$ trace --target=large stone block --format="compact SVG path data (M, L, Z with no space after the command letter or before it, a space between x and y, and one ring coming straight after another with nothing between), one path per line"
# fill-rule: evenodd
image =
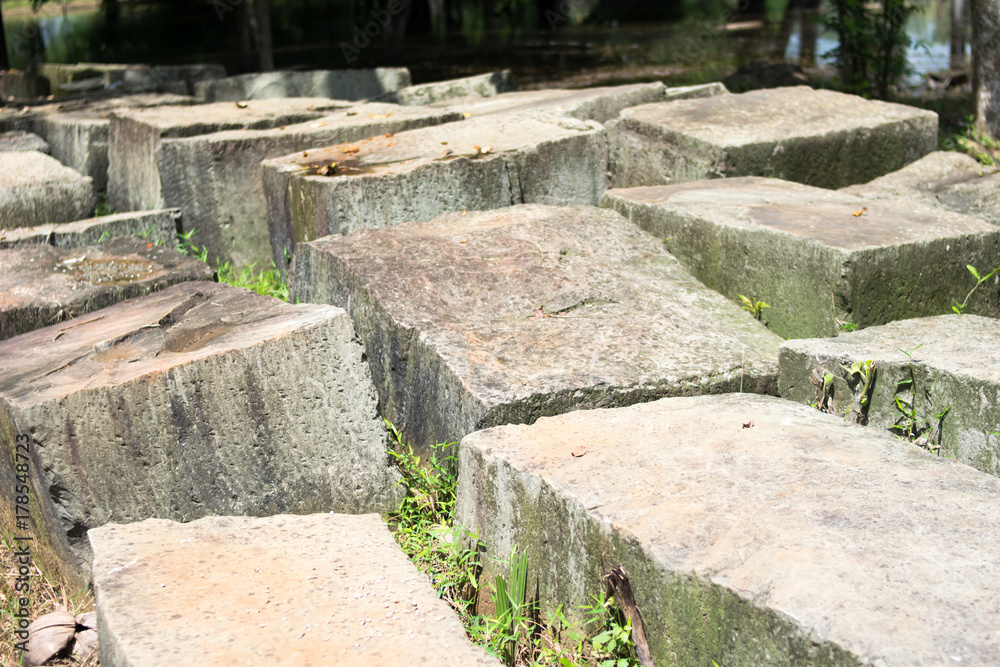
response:
M937 116L933 112L834 92L798 86L640 106L623 111L619 119L609 124L611 180L614 187L657 185L723 177L754 176L774 177L827 188L837 188L867 181L902 167L935 149L937 142Z
M579 409L630 404L666 396L738 391L775 393L777 337L730 302L698 283L651 237L612 212L594 208L527 205L493 211L446 214L426 223L408 223L384 230L364 230L345 237L331 236L300 246L291 271L291 291L302 300L331 303L348 308L365 345L384 414L416 448L456 440L475 430L503 423L530 423L539 417Z
M900 170L882 176L868 183L847 187L841 191L869 199L883 199L900 198L979 218L1000 227L1000 169L983 165L965 154L939 151L931 153Z
M125 300L147 294L182 281L212 279L212 270L205 264L177 252L170 247L157 246L144 239L124 236L98 245L77 248L57 247L42 243L28 244L0 251L0 340L80 316Z
M93 213L96 202L96 196L91 178L84 176L53 158L37 151L5 152L0 163L0 229L34 226L47 223L59 223L85 218Z
M268 664L323 665L414 665L499 666L499 662L469 640L457 616L396 544L380 516L316 514L308 516L278 516L267 518L207 517L184 525L153 518L131 525L108 525L89 531L94 553L94 576L102 665L144 667L162 666L167 655L171 664L210 667ZM248 634L266 637L266 641L248 641Z
M461 122L420 129L361 142L295 154L265 162L262 166L272 246L276 254L286 248L293 251L294 244L332 234L344 234L358 229L390 226L406 221L425 221L449 211L494 209L520 203L536 203L556 205L596 204L606 187L606 139L603 127L596 122L553 116L534 117L528 113L477 117ZM274 257L279 266L284 258Z
M209 249L209 261L214 264L229 261L240 267L256 264L260 267L269 266L272 256L260 164L262 160L340 142L354 142L373 136L399 132L461 119L461 114L453 111L410 108L387 104L362 104L304 123L263 130L231 130L187 138L162 140L156 154L163 199L167 205L180 207L184 212L184 230L195 231L192 241ZM279 246L274 252L284 266L284 248Z
M145 210L165 207L158 165L157 153L163 139L189 137L227 130L243 129L248 130L275 128L316 119L337 108L348 106L345 102L316 98L291 98L237 103L220 103L192 106L160 107L112 112L109 133L108 203L120 211Z
M456 522L477 534L493 557L506 557L515 544L529 556L527 591L537 592L548 610L559 604L570 613L602 588L605 569L620 564L627 574L657 665L917 665L991 664L1000 652L1000 579L997 575L1000 480L960 464L934 457L913 446L807 407L772 397L734 395L676 398L611 410L581 411L544 419L531 426L503 426L468 435L461 444Z
M918 440L923 446L1000 477L1000 353L1000 322L991 318L955 314L899 321L829 339L804 339L784 343L779 354L780 371L779 384L782 395L802 403L822 405L826 400L826 409L847 419ZM864 398L865 376L851 371L853 365L873 360L875 370ZM833 376L833 385L823 388L827 373Z
M12 131L0 133L0 153L12 152L35 151L48 154L50 152L50 148L47 142L39 136L29 132L23 131Z
M204 64L161 66L152 66L137 64L79 63L68 64L53 63L42 63L41 73L50 80L53 94L57 97L85 91L125 91L145 93L159 92L192 95L197 83L225 77L225 69L220 65Z
M388 461L386 429L377 415L374 389L350 320L342 309L316 305L292 305L239 288L204 282L188 282L57 325L0 342L0 433L5 471L0 476L0 521L12 526L15 437L30 434L30 510L37 560L83 582L89 577L90 550L85 531L110 522L127 523L153 517L187 521L210 515L265 515L338 511L350 513L387 511L398 503L397 473Z
M409 70L404 67L348 70L287 71L247 74L198 83L195 87L195 95L207 102L213 102L295 97L317 97L356 101L375 97L410 86L411 80Z
M701 282L735 300L741 295L770 304L762 316L772 330L786 338L836 336L839 326L849 322L865 327L913 317L949 313L971 288L966 264L991 267L1000 253L1000 229L980 220L903 201L870 201L854 196L778 180L750 177L608 191L603 202L664 241L665 246ZM981 298L972 303L973 312L997 316L1000 285L983 284Z
M110 116L116 110L162 106L187 105L193 103L193 98L177 95L129 95L111 99L90 102L64 103L51 109L41 110L31 121L31 127L51 145L51 155L64 164L94 179L94 189L100 192L107 190L109 165L108 151Z
M470 96L484 98L516 90L516 86L512 72L509 69L457 79L432 82L407 87L379 96L375 100L405 105L425 105Z
M131 235L142 238L145 243L149 242L171 248L176 244L181 215L179 209L162 209L162 210L134 212L95 217L68 223L51 224L0 231L0 249L42 243L61 248L71 248L100 243L108 239Z
M432 104L433 107L458 111L467 117L506 113L559 113L582 120L591 120L604 123L616 117L625 108L664 100L667 89L661 82L654 83L569 90L553 89L504 93L489 97L469 96Z

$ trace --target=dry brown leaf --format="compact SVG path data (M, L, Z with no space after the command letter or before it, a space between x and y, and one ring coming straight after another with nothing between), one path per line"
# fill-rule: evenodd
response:
M448 155L452 154L453 151L450 149L444 149L446 150L442 151L442 155Z
M236 101L234 105L238 108L243 109L247 108L248 104L245 102L240 101Z
M859 217L866 214L868 210L865 206L863 208L859 210L852 213L853 217Z
M302 155L303 158L307 158L308 156L308 155L307 151L303 150Z
M753 421L749 421L747 422L742 424L742 428L744 429L751 428L755 425Z
M375 114L371 113L368 115L372 118L377 119L390 117L391 113L381 114Z
M571 452L572 456L578 458L584 456L587 452L587 448L581 445L574 448Z
M357 146L349 145L351 146L346 146L342 149L342 153L347 154L353 154L358 152L361 149Z
M390 138L394 135L393 134L388 132L383 136L386 138Z

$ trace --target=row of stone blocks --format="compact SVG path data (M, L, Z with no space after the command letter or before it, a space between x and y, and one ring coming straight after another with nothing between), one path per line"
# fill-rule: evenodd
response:
M12 433L27 432L33 437L35 512L52 555L85 577L88 527L154 516L188 520L207 514L385 510L394 495L369 373L374 374L383 406L419 442L455 439L492 424L527 422L580 408L626 405L668 395L744 390L775 392L777 338L726 299L699 284L650 236L609 211L526 206L320 240L295 260L294 286L326 301L340 284L368 352L368 365L346 312L325 306L291 306L213 284L189 283L59 326L16 337L0 345L3 367L12 369L2 386L5 448L13 451ZM985 610L996 600L996 572L981 570L998 520L990 505L996 479L921 455L916 449L790 403L740 394L725 397L667 401L620 411L585 411L523 427L506 427L473 434L462 443L460 519L501 556L513 541L530 548L542 597L550 602L582 601L602 552L627 565L653 633L656 653L699 665L708 654L742 665L827 653L836 664L896 658L911 650L911 621L968 613L955 581L973 582ZM939 622L911 654L978 660L996 645L981 630L996 619L988 610L970 620L967 633L948 632ZM912 541L913 508L934 499L933 521L918 513L927 540ZM898 561L904 565L895 579L879 578L880 569ZM821 596L813 586L820 575L839 582ZM882 624L860 629L849 619L870 614ZM881 629L892 624L908 630L895 639ZM861 587L874 587L879 594L853 599ZM948 333L978 321L966 315ZM792 381L803 385L801 368L792 368ZM776 578L775 563L795 576ZM751 628L737 637L725 628Z

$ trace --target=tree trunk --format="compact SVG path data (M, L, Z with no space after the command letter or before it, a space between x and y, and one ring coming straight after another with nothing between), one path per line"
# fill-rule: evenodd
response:
M965 0L952 0L952 10L950 40L950 68L953 70L962 69L964 65L965 45L966 47L965 36Z
M271 44L269 12L269 5L268 0L245 0L244 5L246 9L245 15L249 25L249 31L252 36L258 54L260 71L270 71L274 70L273 51ZM267 14L266 24L261 19L263 14Z
M9 70L10 68L6 42L5 38L3 22L2 11L0 11L0 70Z
M974 0L972 16L973 35L972 39L974 104L976 115L976 129L996 139L1000 139L1000 0Z

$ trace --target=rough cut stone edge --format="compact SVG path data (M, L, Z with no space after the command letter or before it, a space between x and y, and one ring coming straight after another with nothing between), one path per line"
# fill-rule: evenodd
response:
M61 248L70 248L100 243L106 239L130 235L144 238L153 243L170 247L176 242L181 216L179 208L116 214L72 222L24 228L17 228L0 233L0 249L29 244L45 243Z

